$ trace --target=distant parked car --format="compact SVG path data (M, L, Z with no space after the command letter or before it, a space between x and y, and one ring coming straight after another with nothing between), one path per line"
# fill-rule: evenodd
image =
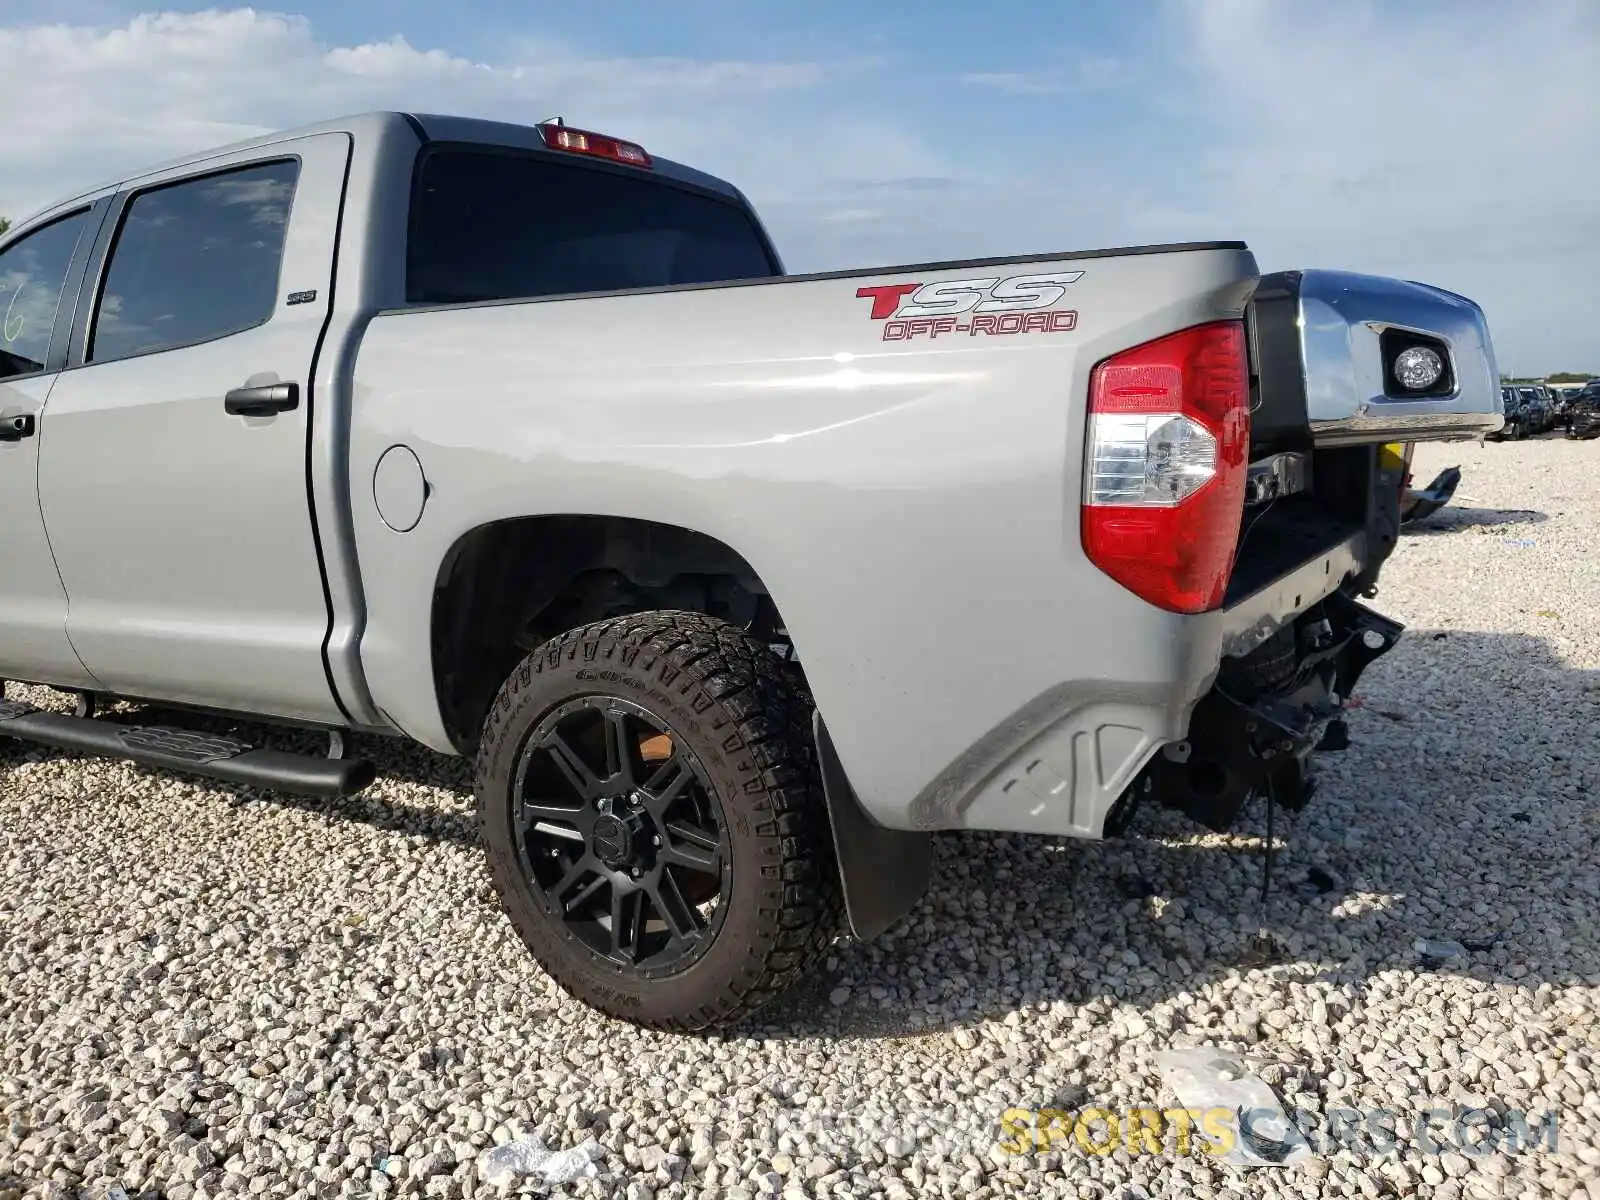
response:
M1501 429L1485 435L1487 440L1499 441L1512 440L1519 440L1527 434L1527 412L1518 388L1502 386L1501 393L1504 423Z
M1553 389L1542 385L1535 389L1539 393L1546 415L1546 429L1556 429L1559 424L1559 414L1556 395Z
M1567 437L1576 440L1589 440L1600 436L1600 385L1590 384L1569 398L1564 416Z
M1586 384L1571 386L1560 389L1562 402L1560 423L1564 426L1566 422L1566 417L1572 407L1579 399L1600 389L1600 379L1595 379Z
M1561 427L1565 404L1565 398L1560 389L1547 385L1540 385L1540 389L1545 397L1550 413L1550 429Z
M1524 431L1531 434L1542 433L1550 429L1553 423L1553 409L1538 387L1523 385L1517 389L1522 400L1527 414Z

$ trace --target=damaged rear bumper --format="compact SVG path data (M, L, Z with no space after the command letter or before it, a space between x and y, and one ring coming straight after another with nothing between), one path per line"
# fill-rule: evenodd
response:
M919 799L914 828L996 830L1093 838L1118 834L1138 802L1160 790L1214 824L1222 807L1236 806L1288 757L1303 763L1338 719L1338 702L1367 663L1394 644L1402 627L1360 606L1345 595L1367 568L1367 533L1355 530L1218 611L1174 620L1172 629L1191 668L1159 683L1073 682L1040 699L996 731L996 740L1016 730L1009 745L998 746L988 769L964 789L934 790ZM1197 772L1193 793L1207 797L1203 804L1175 785L1174 754L1192 759ZM1204 767L1223 762L1227 778L1215 787L1206 784ZM1375 650L1360 640L1370 630L1383 644ZM1275 781L1291 791L1294 781L1280 774ZM1264 660L1278 665L1263 675Z
M1342 716L1344 705L1368 665L1397 645L1404 626L1336 592L1313 611L1277 631L1252 654L1227 660L1214 685L1193 711L1188 739L1162 747L1128 797L1127 808L1146 799L1180 811L1212 829L1228 829L1251 794L1271 789L1278 801L1291 810L1305 806L1315 787L1308 768L1314 752L1343 750L1349 743Z
M1319 554L1207 618L1215 623L1223 657L1244 658L1296 621L1306 609L1334 593L1347 580L1360 574L1367 560L1367 534L1358 530Z
M1400 513L1402 522L1420 520L1432 515L1448 505L1461 479L1461 470L1457 467L1450 467L1440 472L1426 489L1408 489L1402 499Z

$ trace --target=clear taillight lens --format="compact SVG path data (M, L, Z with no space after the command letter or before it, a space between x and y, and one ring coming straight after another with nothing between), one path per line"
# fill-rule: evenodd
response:
M1176 505L1191 496L1217 474L1217 439L1202 425L1184 415L1097 413L1091 425L1092 443L1087 497L1090 504Z
M1195 327L1120 353L1096 366L1091 380L1088 443L1082 514L1082 537L1087 555L1099 568L1150 603L1174 612L1203 612L1221 605L1232 569L1242 513L1249 444L1248 371L1242 322L1226 321Z

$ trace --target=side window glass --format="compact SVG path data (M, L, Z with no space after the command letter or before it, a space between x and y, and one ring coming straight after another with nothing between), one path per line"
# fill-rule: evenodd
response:
M105 361L200 343L266 323L276 309L280 268L299 165L292 161L266 164L169 185L138 194L128 206L113 248L96 315L88 359Z
M57 221L25 236L0 253L0 380L44 371L49 345L69 267L79 239L87 225L87 210Z

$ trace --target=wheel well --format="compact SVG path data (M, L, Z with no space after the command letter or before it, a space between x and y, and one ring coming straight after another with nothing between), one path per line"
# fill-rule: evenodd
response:
M764 584L743 557L719 540L685 528L638 519L587 515L554 515L511 519L482 526L459 539L442 564L435 589L431 632L434 680L446 728L458 748L471 753L493 698L514 667L530 650L557 634L604 617L667 608L690 610L725 619L778 644L788 638Z

